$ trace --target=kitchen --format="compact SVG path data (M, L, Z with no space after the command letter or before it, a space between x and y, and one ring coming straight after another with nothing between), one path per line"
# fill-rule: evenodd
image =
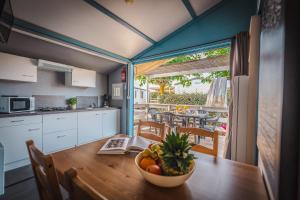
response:
M122 0L117 1L93 0L76 1L72 0L0 0L0 200L41 199L62 200L67 193L70 200L87 199L97 200L110 199L162 199L299 199L300 180L299 176L299 103L300 95L297 89L299 72L298 42L300 33L296 28L299 23L299 2L288 0L277 1L271 0L204 0L176 0L172 1ZM251 76L255 67L259 75L251 78L253 93L245 93L254 99L253 104L244 106L251 115L247 121L247 130L253 131L253 137L242 135L239 144L252 146L251 152L255 157L252 163L237 162L231 153L239 150L232 145L237 139L230 124L235 120L242 127L246 127L240 118L232 118L234 110L229 109L226 141L229 147L224 158L218 156L218 144L219 132L215 130L210 131L199 125L202 108L195 113L199 123L179 123L171 127L172 120L139 120L134 129L134 81L137 77L136 66L154 62L146 70L168 65L173 59L184 60L189 63L194 56L200 60L203 53L218 50L230 47L228 64L229 74L226 81L232 81L239 76ZM233 90L225 94L229 97L228 108L234 108L237 104L232 97L240 97ZM137 138L149 142L137 152L128 150L136 145ZM122 146L123 154L114 155L114 151L102 151L111 148L116 150ZM211 145L207 147L199 142L203 139L208 139ZM236 113L242 113L246 111L238 108ZM159 60L163 60L163 64L156 65ZM207 56L208 62L214 62ZM145 115L150 114L148 109Z
M93 70L80 68L69 65L39 59L35 59L2 52L0 54L0 64L1 68L0 79L0 139L1 143L4 147L4 166L0 166L6 171L9 171L26 166L30 163L25 143L28 139L33 139L37 146L46 154L52 153L109 137L120 132L121 125L120 114L122 107L118 106L119 100L114 100L116 107L110 107L111 99L108 95L108 75ZM72 109L67 103L69 99L75 99L77 107ZM15 180L14 184L23 180ZM12 184L10 180L5 180L9 183Z

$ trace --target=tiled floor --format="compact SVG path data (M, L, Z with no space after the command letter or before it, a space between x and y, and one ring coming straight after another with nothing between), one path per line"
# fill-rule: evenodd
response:
M38 192L31 168L31 166L24 166L26 167L19 168L15 170L8 171L5 175L5 194L2 196L0 196L0 200L39 200Z

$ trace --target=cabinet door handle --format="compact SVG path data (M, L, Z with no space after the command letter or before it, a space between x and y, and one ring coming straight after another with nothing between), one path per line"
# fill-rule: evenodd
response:
M19 122L23 122L25 120L14 120L10 122L14 123Z
M28 131L33 131L40 130L40 128L35 128L31 129L28 129Z
M64 117L57 117L59 118L55 118L58 120L64 119Z
M99 116L101 114L96 114L96 116Z
M57 136L57 139L65 137L67 135L60 135L62 136Z
M33 75L30 75L22 74L23 77L33 77Z

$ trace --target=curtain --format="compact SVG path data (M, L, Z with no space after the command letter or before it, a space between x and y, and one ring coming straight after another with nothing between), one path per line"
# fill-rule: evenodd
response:
M205 106L210 107L221 107L226 108L227 106L227 78L223 77L218 77L220 78L217 78L211 83L209 91L208 90L207 98Z
M236 36L232 38L231 45L230 66L230 77L232 83L232 77L237 76L244 75L248 75L249 69L248 59L249 55L249 32L241 32L236 35ZM231 122L232 120L233 106L232 99L231 97L231 101L229 105L229 120L228 124L227 137L225 141L225 154L224 156L228 159L232 158L231 157L231 144L230 144L232 132ZM233 89L232 84L231 84L231 89L232 87Z
M231 49L230 64L231 80L233 76L248 75L248 68L249 44L249 33L247 32L242 32L238 34L232 39Z

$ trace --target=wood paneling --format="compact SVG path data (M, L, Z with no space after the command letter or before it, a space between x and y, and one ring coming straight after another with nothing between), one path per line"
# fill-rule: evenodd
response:
M258 117L258 131L257 142L260 154L265 170L266 179L269 186L271 198L277 198L277 194L279 171L279 165L281 129L283 94L284 52L284 28L282 22L284 21L279 21L277 25L270 28L266 25L262 27L261 38L259 84L259 94ZM263 16L262 19L262 24L267 24L268 19Z
M272 0L265 0L263 5L262 14L262 21L261 44L260 54L259 93L258 120L258 136L257 140L259 151L261 157L264 175L270 192L271 199L299 199L299 147L300 143L299 138L299 114L300 108L299 77L300 70L299 67L299 20L299 1L285 0L280 1Z

